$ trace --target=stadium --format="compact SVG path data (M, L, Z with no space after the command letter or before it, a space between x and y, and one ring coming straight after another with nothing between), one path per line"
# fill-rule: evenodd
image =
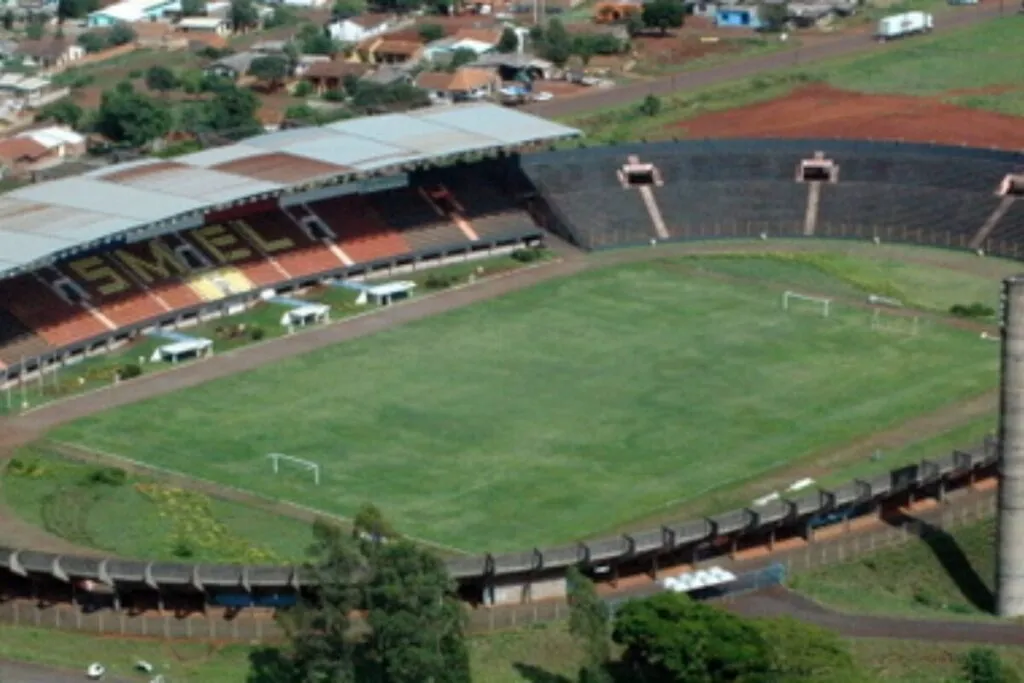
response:
M997 362L981 325L947 329L889 303L746 284L742 296L723 292L729 272L698 288L659 255L673 243L733 239L751 251L800 240L919 245L1018 259L1024 230L1022 157L1015 152L926 144L826 139L698 140L588 148L574 129L489 104L352 120L321 128L287 130L169 160L145 160L14 191L0 200L0 375L8 402L22 400L67 365L142 343L157 361L207 355L214 341L188 334L189 327L271 301L286 309L289 328L328 319L331 305L298 298L315 287L372 297L401 321L420 326L412 342L363 315L361 339L332 347L331 325L288 338L312 356L294 365L279 340L264 345L276 365L258 371L252 354L230 354L25 412L33 427L3 443L14 447L58 424L55 439L343 516L369 497L414 537L440 548L465 600L475 606L534 605L565 596L565 568L582 564L611 589L634 587L672 568L725 564L756 550L745 570L782 561L784 550L924 498L942 500L993 476L998 454L992 442L829 487L811 486L689 520L630 525L630 510L647 510L715 485L727 460L733 479L768 470L777 452L814 448L825 432L852 438L888 416L908 417L994 387ZM272 624L258 618L309 590L296 564L177 562L21 547L0 549L6 615L20 614L18 604L52 605L45 622L98 630L133 630L129 615L172 606L183 613L249 610L254 620L163 623L166 634L251 640L272 635ZM720 413L682 410L727 394L729 377L663 397L644 394L643 386L678 387L707 364L754 340L769 348L762 357L737 356L733 373L784 367L803 382L757 398L782 403L791 392L824 390L791 366L796 355L827 366L841 352L855 380L824 373L824 384L844 385L827 407L839 409L852 396L893 395L863 414L851 409L845 425L823 425L812 406L800 414L813 428L795 429L792 416L750 423L747 441L700 440L690 431L666 431L642 468L630 465L630 449L649 447L632 406L641 405L653 423L731 420L751 407L738 396ZM533 268L452 291L462 309L428 311L428 298L390 307L410 286L374 287L374 277L407 277L425 269L515 253L544 243L560 254L609 250L613 264L592 269L570 256ZM741 340L726 348L718 335L688 364L647 341L672 329L722 324ZM593 471L556 451L564 430L543 441L529 433L543 412L573 432L594 432L593 440L560 445L592 451ZM330 352L350 359L331 390L345 395L331 401L305 395L334 365ZM274 479L264 461L272 452L315 470L315 478ZM501 404L444 422L453 397L480 406L507 393L533 405ZM161 393L247 370L185 402ZM765 451L746 451L759 431L800 433ZM588 376L544 360L554 352L578 357ZM247 450L233 444L233 434L255 433L262 424L265 439ZM481 442L474 460L445 462L442 454ZM407 378L416 371L452 385L454 395ZM251 418L224 432L242 396ZM465 366L488 368L486 387L471 392L464 384L481 380ZM498 459L506 431L527 432ZM516 420L489 428L486 419L515 410ZM553 385L576 391L574 411ZM801 315L779 312L782 304L807 304ZM878 343L878 320L898 332ZM471 305L500 293L494 310ZM644 364L656 366L659 377L637 377ZM600 450L621 435L625 450ZM681 300L689 312L665 318ZM330 435L308 436L321 421ZM587 393L621 401L586 402Z

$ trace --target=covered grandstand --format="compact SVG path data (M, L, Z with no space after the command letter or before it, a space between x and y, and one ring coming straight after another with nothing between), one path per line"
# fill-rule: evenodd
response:
M67 356L105 348L112 341L152 327L173 327L187 317L256 299L260 290L280 289L285 291L332 277L351 278L452 255L486 252L538 239L541 233L524 210L484 178L506 157L527 149L580 135L573 129L494 105L471 105L350 120L322 127L287 130L171 159L147 159L108 167L84 175L25 187L0 197L0 317L0 382L61 361ZM467 160L479 162L470 171L460 167ZM430 169L439 166L449 169L433 177ZM448 178L457 179L458 189L446 187Z

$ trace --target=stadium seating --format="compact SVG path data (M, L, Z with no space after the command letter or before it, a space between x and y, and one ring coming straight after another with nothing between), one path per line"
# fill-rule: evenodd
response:
M968 192L916 186L850 182L844 180L837 184L823 187L820 203L818 225L824 231L835 234L854 226L879 236L897 240L929 243L944 246L966 246L999 204L1000 199L989 193Z
M731 236L753 236L763 232L773 235L802 235L807 208L808 186L790 180L786 181L699 182L667 181L665 186L654 190L670 235L677 238L700 238L714 235Z
M254 290L254 285L238 268L226 267L194 276L188 280L188 285L203 301L212 302L231 296L245 293Z
M986 250L1017 256L1019 247L1019 256L1024 256L1024 200L1017 199L998 222L983 246Z
M959 158L954 160L945 156L933 155L871 156L850 156L838 153L835 160L839 163L841 182L870 183L889 186L918 186L977 192L993 192L1003 178L1012 169L1002 162L983 159Z
M14 317L5 311L0 310L0 366L17 364L23 359L38 357L47 353L53 348Z
M146 270L147 278L142 280L159 303L170 311L195 306L201 303L200 299L180 278L185 274L168 269ZM123 263L126 258L134 259L138 262L153 262L153 251L167 251L177 242L172 234L164 238L154 239L147 243L128 244L118 248L117 256Z
M282 211L274 211L251 216L242 221L237 221L237 229L243 232L247 230L255 230L263 241L272 243L283 241L291 242L295 247L275 252L272 259L284 272L286 276L278 279L306 277L336 269L345 265L325 243L313 239Z
M452 247L464 245L469 239L441 208L432 204L422 188L409 187L368 196L366 200L387 224L401 230L402 236L412 250L417 252L442 251Z
M339 245L342 250L357 262L365 263L383 260L411 251L410 245L405 241L399 232L385 222L366 198L361 195L348 195L318 202L311 206L316 212L339 237Z
M50 287L31 276L20 276L6 281L0 289L0 309L5 310L51 345L55 347L62 347L106 334L112 331L98 317L83 307L69 303L55 293Z
M108 257L104 255L94 255L83 259L73 260L56 269L63 275L67 276L83 289L91 304L95 306L99 312L118 327L123 327L156 317L169 310L156 297L135 282Z
M489 184L477 182L472 178L462 174L454 175L443 185L462 209L465 218L477 239L492 240L516 237L537 231L528 213L516 206L504 192Z
M649 215L637 192L624 190L620 187L616 192L614 201L609 201L609 192L601 190L588 190L551 196L547 199L559 213L573 223L571 227L584 247L597 248L646 243L657 237Z
M234 244L226 248L232 252L231 265L241 271L249 282L258 286L269 286L289 277L283 272L274 260L270 259L262 247L258 237L254 239L251 227L241 220L230 220L205 230L222 231L225 238L235 240ZM201 243L197 235L198 231L189 231L184 234L193 243Z

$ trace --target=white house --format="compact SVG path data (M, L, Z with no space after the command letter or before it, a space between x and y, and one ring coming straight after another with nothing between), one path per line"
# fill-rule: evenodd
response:
M27 131L18 135L19 138L29 138L45 148L50 154L63 159L79 157L86 153L87 142L85 137L66 126L48 126L48 127Z
M394 16L385 14L366 14L333 22L327 25L328 35L335 41L346 43L358 43L370 38L379 36L396 27Z
M501 38L501 31L496 29L461 29L451 36L432 42L425 47L424 56L433 61L443 61L446 55L451 55L458 51L469 51L479 56L496 48Z
M179 30L186 33L210 34L224 36L230 34L230 25L227 19L215 17L184 17L177 25Z
M109 27L121 22L128 23L160 19L176 5L180 12L180 4L169 0L125 0L90 13L87 17L87 26L91 28L102 27Z

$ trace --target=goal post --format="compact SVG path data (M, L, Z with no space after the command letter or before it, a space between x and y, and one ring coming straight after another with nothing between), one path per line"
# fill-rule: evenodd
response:
M280 453L271 453L266 456L272 463L273 472L275 475L279 474L282 461L313 473L314 485L320 485L320 465L312 461Z
M797 302L804 302L816 305L821 309L822 317L829 318L831 311L831 305L832 301L830 298L803 294L788 290L782 293L782 307L784 311L789 311L792 305Z
M891 332L914 337L919 336L921 325L919 316L915 315L908 316L887 314L880 308L873 308L870 324L871 329L878 331Z

